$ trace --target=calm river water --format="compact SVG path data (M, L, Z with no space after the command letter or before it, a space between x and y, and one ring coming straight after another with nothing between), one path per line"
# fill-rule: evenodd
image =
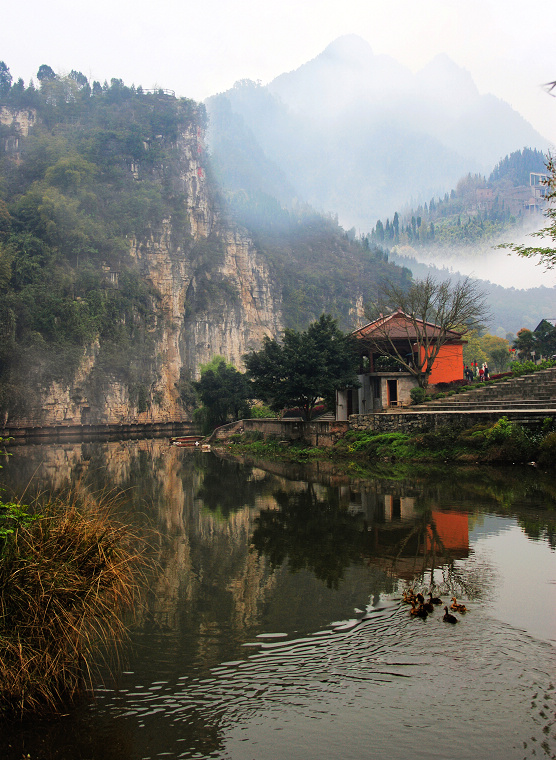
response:
M385 471L370 477L347 477L322 464L308 468L226 459L213 454L173 447L164 439L135 441L15 446L0 475L7 494L78 487L96 491L123 491L130 520L155 531L157 568L134 618L124 665L114 678L99 674L93 698L60 718L0 727L0 757L4 760L134 760L161 758L226 758L232 760L324 760L434 758L556 758L556 488L553 479L531 468L419 470L404 477ZM412 618L400 593L411 586L440 595L449 606L452 595L469 608L456 625L443 622L440 606L425 620Z

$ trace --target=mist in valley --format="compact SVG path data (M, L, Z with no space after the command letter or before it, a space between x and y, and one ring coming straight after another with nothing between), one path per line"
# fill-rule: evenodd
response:
M267 85L243 79L229 90L206 101L211 123L208 139L216 165L230 160L230 153L245 154L247 133L291 188L290 196L307 202L320 212L337 214L341 225L368 233L377 220L406 205L411 198L415 204L450 191L466 172L489 174L495 164L512 151L528 146L546 151L550 144L519 113L498 97L480 94L468 71L456 65L447 55L440 55L415 74L387 55L375 55L370 45L357 35L347 35L331 43L320 55L293 71L282 74ZM257 167L249 157L252 166L251 181L256 182ZM222 108L228 109L228 120L222 120Z
M290 229L315 210L337 221L351 238L364 240L378 220L392 219L396 209L421 208L432 198L441 199L461 185L463 177L487 178L505 157L526 147L546 153L550 144L519 113L495 95L481 95L470 73L441 53L415 74L389 56L375 54L368 43L353 33L333 41L322 53L295 70L280 75L267 85L243 79L229 90L208 99L209 127L208 141L217 176L237 217L250 229ZM534 328L555 302L556 273L546 270L535 261L496 247L499 243L538 245L542 241L530 234L544 226L546 218L539 213L530 217L516 218L501 235L468 245L400 245L377 243L389 251L389 261L409 268L417 278L430 272L441 278L468 276L481 281L492 302L493 318L489 329L502 337L523 327ZM468 217L467 210L461 214L463 224Z
M547 270L538 257L524 258L507 249L497 247L502 244L510 244L532 246L549 246L550 240L535 234L546 226L546 219L541 213L523 220L522 225L516 225L496 238L470 246L440 246L436 245L415 247L407 246L395 246L392 252L394 258L408 266L410 261L469 276L508 288L526 289L540 287L547 287L551 288L556 286L556 270Z

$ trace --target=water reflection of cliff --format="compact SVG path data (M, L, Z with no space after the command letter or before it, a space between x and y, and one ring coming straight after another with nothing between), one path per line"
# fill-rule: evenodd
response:
M313 631L365 604L373 594L395 591L399 580L432 579L439 570L448 587L456 587L458 560L468 556L468 511L477 515L479 506L488 510L501 502L487 496L489 485L482 471L468 479L414 478L351 478L325 463L308 469L276 463L248 462L173 447L164 439L99 443L73 443L16 447L0 472L0 480L10 492L31 494L34 489L58 491L77 486L93 492L123 493L121 510L149 535L156 564L143 607L137 612L137 631L158 631L175 643L189 641L188 657L204 669L219 661L223 638L238 645L261 630ZM507 502L532 484L492 475L498 500L502 492ZM476 592L484 579L476 579Z
M34 491L60 492L72 488L83 488L97 494L118 495L127 518L146 528L156 557L157 574L152 580L145 608L139 616L139 624L164 630L176 628L184 608L207 596L207 584L211 590L210 607L217 605L226 609L234 627L241 629L250 626L272 583L265 562L249 552L250 536L254 511L272 500L270 494L275 487L268 484L269 475L240 463L225 463L199 452L186 452L171 446L163 439L100 443L74 443L17 447L2 471L2 481L10 493L24 493L27 500ZM196 615L199 628L213 625L207 622L208 612Z
M148 533L156 566L145 595L145 605L137 611L136 636L144 631L171 638L160 647L188 645L188 659L205 669L220 661L221 641L236 642L239 651L247 637L256 635L263 624L276 630L316 630L350 611L384 588L384 573L357 564L346 569L344 596L333 595L310 570L291 575L285 567L271 567L267 557L252 550L251 541L255 520L261 510L279 512L280 504L276 494L303 492L307 485L244 463L219 459L209 454L172 447L164 439L139 441L18 446L0 474L1 481L10 493L23 494L28 502L33 491L63 491L73 487L97 493L121 494L121 512ZM315 485L316 492L324 496L327 487Z

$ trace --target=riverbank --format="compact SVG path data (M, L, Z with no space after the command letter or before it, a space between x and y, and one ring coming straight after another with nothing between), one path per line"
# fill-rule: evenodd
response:
M334 445L324 447L314 446L301 440L289 441L266 439L261 432L234 433L224 440L214 442L215 448L233 453L266 456L291 462L299 462L311 460L331 460L350 467L388 462L439 463L443 462L508 464L533 463L544 469L553 469L556 465L556 430L552 419L548 418L538 426L523 426L502 417L495 422L477 424L468 428L445 425L430 431L413 433L364 431L348 431Z

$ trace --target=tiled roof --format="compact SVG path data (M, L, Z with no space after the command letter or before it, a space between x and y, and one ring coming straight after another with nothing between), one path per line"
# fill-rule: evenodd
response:
M383 339L400 339L415 340L418 336L423 334L423 326L428 337L433 339L443 333L438 325L420 320L414 320L402 311L399 310L389 315L383 316L351 333L357 338L362 340L369 339L376 341ZM461 333L447 330L448 340L460 341L462 337ZM417 331L414 322L421 326Z

